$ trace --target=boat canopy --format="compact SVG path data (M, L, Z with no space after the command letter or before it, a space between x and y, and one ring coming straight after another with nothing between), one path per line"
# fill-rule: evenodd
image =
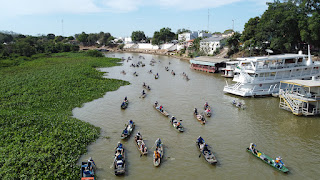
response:
M242 61L255 61L253 62L260 61L277 60L282 59L290 59L303 58L307 58L308 56L309 55L300 54L302 55L298 54L283 54L279 55L274 55L258 57L251 57L237 58L237 60Z

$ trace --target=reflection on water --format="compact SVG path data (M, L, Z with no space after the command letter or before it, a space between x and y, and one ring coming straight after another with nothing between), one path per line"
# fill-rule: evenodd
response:
M87 103L82 107L73 109L73 116L102 128L101 138L88 147L88 153L82 156L79 162L84 161L91 156L95 161L98 167L97 174L99 179L116 179L120 178L137 179L193 179L197 178L212 179L306 179L317 179L320 175L318 169L320 165L320 138L319 134L320 124L319 118L296 117L289 112L279 109L279 99L270 97L266 98L243 98L223 93L222 90L226 80L231 84L231 79L225 79L219 74L210 74L191 70L187 61L180 60L169 57L152 55L127 53L111 53L106 56L122 58L133 57L131 61L125 62L120 66L109 68L101 68L102 72L108 72L105 77L126 80L130 82L129 86L124 86L113 92L109 92L103 97ZM135 120L136 126L134 134L140 131L149 149L153 146L156 139L160 137L164 145L164 160L159 168L154 167L152 161L152 149L146 157L141 157L135 145L133 136L126 141L122 141L126 151L127 173L122 177L116 177L110 168L114 155L114 149L120 138L121 133L129 119ZM259 150L274 158L280 155L290 171L289 175L277 171L245 151L250 142L255 142ZM219 163L215 166L210 165L201 157L195 143L196 139L200 134L211 147ZM169 113L181 120L186 132L180 133L173 129L168 119L155 110L152 105L157 100ZM207 119L207 125L202 125L193 117L193 109L202 110L205 102L209 103L213 111L212 117ZM143 81L153 89L147 92L146 98L140 98ZM245 103L247 108L243 110L235 108L231 103L233 99ZM130 102L126 111L120 108L121 103L126 95ZM142 60L147 66L136 68L130 67L131 63L136 63ZM147 73L150 69L161 76L156 80L152 74ZM183 71L187 74L191 80L187 82L183 77ZM148 64L152 58L157 60L153 67ZM123 70L127 71L126 75L119 73ZM175 72L175 76L171 75L171 69ZM137 77L133 76L134 71L138 73ZM170 71L164 70L167 65ZM146 59L138 59L141 55Z

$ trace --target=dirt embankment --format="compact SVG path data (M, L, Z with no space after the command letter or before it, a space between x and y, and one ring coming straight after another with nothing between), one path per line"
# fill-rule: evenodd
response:
M179 59L186 60L190 60L191 58L184 56L186 55L180 56L174 52L168 52L168 50L160 49L135 49L131 48L127 49L122 49L122 50L116 47L115 48L109 47L104 47L86 46L80 46L80 50L91 50L95 49L100 50L107 50L111 52L124 52L141 53L148 54L161 55L170 56Z

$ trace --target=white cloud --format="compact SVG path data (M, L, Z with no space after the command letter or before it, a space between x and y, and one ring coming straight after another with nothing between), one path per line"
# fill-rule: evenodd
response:
M231 4L237 2L242 1L244 0L196 0L198 1L190 0L159 0L159 5L163 7L180 9L181 10L194 10L206 8L213 8L225 5Z
M1 4L0 8L1 16L11 16L28 15L41 14L62 13L84 13L99 12L100 10L93 2L92 0L53 0L55 1L49 0L0 0L0 4Z
M144 4L143 0L103 0L102 3L103 4L105 9L109 11L118 12L116 11L124 12L128 12L138 10L138 8L142 6Z

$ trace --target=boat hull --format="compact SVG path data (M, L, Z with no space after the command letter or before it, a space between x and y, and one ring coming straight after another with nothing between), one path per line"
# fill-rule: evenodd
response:
M257 154L253 153L249 148L245 149L256 157L261 160L267 164L280 171L286 173L290 171L284 166L283 165L281 169L280 169L274 166L274 163L272 161L273 159L263 153L259 151L258 151L258 154ZM260 153L262 154L258 155Z

